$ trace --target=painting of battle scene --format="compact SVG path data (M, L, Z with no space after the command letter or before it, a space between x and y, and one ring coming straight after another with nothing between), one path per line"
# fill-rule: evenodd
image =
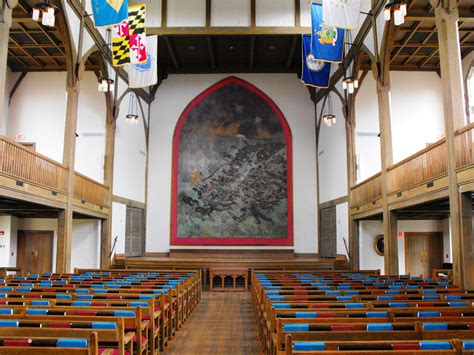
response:
M249 83L242 85L238 79L234 79L214 90L209 90L208 95L202 95L180 120L179 132L175 132L176 145L175 190L175 237L171 240L177 244L197 244L200 240L204 244L254 244L287 245L290 237L288 199L289 171L287 139L292 140L288 127L280 111L270 104L265 95L259 95Z

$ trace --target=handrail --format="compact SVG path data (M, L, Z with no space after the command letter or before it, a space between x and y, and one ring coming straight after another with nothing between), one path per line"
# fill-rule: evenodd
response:
M66 183L68 168L62 164L36 152L32 151L18 143L4 136L0 136L0 173L10 176L16 179L20 179L26 182L38 185L54 191L65 193L67 192ZM77 172L75 172L73 197L102 206L109 206L109 187Z
M108 206L110 201L109 200L109 187L96 181L77 172L75 172L74 185L74 197L79 199L85 201L102 206Z
M0 172L25 181L31 183L44 186L55 191L66 192L66 177L68 169L61 164L36 152L30 150L4 136L0 136Z
M372 180L376 179L377 177L381 176L382 172L379 172L374 175L373 175L366 179L356 184L351 187L351 190L355 189L367 183Z
M474 128L474 122L472 122L454 132L455 135L459 135L464 133Z
M421 150L394 164L388 167L387 170L388 171L392 170L424 154L429 151L430 151L446 142L446 138L443 138L429 145Z

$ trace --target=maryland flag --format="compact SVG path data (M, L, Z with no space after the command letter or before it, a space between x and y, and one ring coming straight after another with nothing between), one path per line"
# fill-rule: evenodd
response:
M133 6L128 7L128 18L117 25L113 26L112 43L113 66L122 66L126 64L136 64L146 62L147 58L146 43L145 20L145 4Z

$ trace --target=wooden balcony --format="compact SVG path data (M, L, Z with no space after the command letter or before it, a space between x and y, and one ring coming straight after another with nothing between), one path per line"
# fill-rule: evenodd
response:
M446 139L443 138L420 151L393 165L387 169L388 187L388 202L394 209L411 204L415 204L427 196L433 200L447 196L448 192L447 165L447 152ZM456 167L458 182L461 191L474 191L474 124L471 123L456 132L455 140L456 162ZM351 188L351 212L355 215L366 216L380 213L382 204L382 185L381 172L375 175Z
M0 136L0 195L7 197L19 199L64 209L67 199L66 185L68 170L64 165L31 150L3 136ZM110 202L109 197L109 187L76 172L74 178L74 189L73 193L75 210L80 213L93 216L99 216L109 213Z

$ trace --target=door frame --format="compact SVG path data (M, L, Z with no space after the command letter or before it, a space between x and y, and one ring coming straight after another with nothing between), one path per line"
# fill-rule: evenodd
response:
M25 235L30 234L47 234L52 236L51 257L51 271L53 271L54 259L55 255L54 254L54 241L55 231L53 230L30 230L18 229L17 232L17 244L16 257L17 255L16 264L18 268L18 251L19 241L18 243L21 234Z
M443 232L404 232L404 240L405 262L405 272L408 273L408 251L407 253L408 247L408 237L425 236L440 236L443 240ZM442 240L442 251L441 255L444 263L444 241ZM430 277L431 275L431 269L430 271L430 275L424 275L424 277Z

